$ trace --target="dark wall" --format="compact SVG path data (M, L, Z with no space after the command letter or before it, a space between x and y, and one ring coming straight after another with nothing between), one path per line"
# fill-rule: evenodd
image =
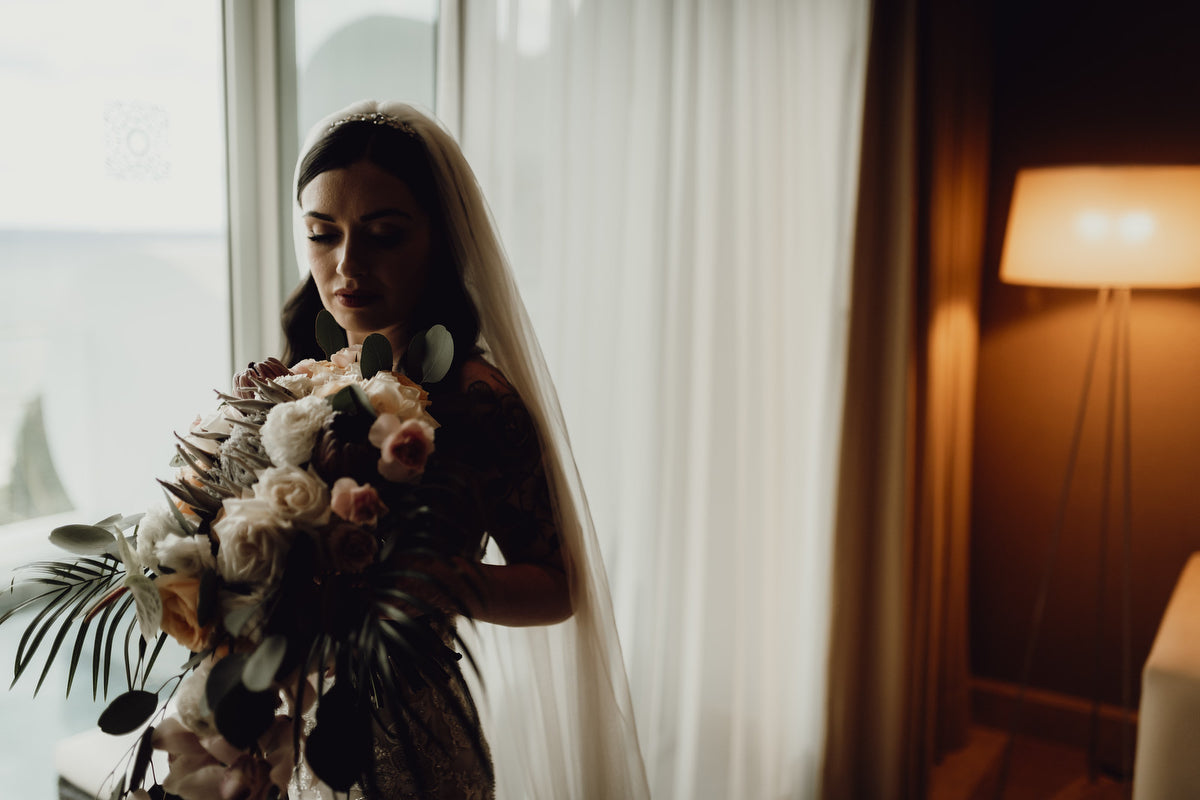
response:
M994 28L995 73L990 203L981 312L981 343L977 389L972 524L971 670L980 677L1016 682L1063 480L1096 306L1095 291L1042 289L999 284L997 272L1010 195L1017 168L1050 164L1200 163L1200 3L1037 2L998 0ZM1131 316L1133 480L1132 611L1133 690L1174 584L1189 554L1200 549L1200 291L1134 291ZM1089 698L1098 679L1106 700L1119 703L1121 550L1118 507L1108 549L1109 578L1103 590L1103 626L1107 637L1098 662L1094 648L1098 586L1104 407L1102 401L1092 401L1045 617L1034 660L1033 686ZM1108 375L1105 336L1094 388L1103 396Z

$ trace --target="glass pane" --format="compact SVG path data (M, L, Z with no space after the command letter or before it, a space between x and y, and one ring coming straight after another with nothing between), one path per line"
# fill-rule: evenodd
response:
M298 131L301 141L311 125L332 112L361 99L400 100L430 109L434 108L438 0L346 0L334 4L323 0L295 0L295 36Z
M0 388L0 578L32 559L62 556L45 542L49 529L66 522L93 522L114 513L138 513L163 496L153 478L169 473L173 430L184 430L196 414L213 406L213 389L226 387L230 372L228 273L225 217L221 2L164 3L146 0L6 0L5 17L20 23L0 26L0 94L8 108L0 140L0 338L9 360ZM91 666L85 657L70 701L63 701L68 653L63 652L36 701L30 699L38 675L27 676L0 700L0 785L5 795L39 800L57 797L54 742L93 726L102 705L91 701ZM0 627L0 664L7 670L26 619L17 618ZM166 667L183 661L174 652L163 654ZM12 600L0 596L0 614Z

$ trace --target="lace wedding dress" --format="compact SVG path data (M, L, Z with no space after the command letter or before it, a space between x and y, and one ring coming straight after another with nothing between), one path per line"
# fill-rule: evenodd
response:
M509 562L534 562L561 569L557 533L537 435L522 400L495 367L475 356L447 380L459 383L454 391L433 391L430 413L439 423L435 449L423 480L457 489L440 511L453 519L446 544L450 553L478 559L484 534L496 540ZM493 767L474 700L459 681L446 688L424 688L405 698L412 716L374 734L375 786L352 789L351 800L489 800L494 797ZM293 794L303 799L322 797L321 789L305 769L297 775ZM455 643L448 623L442 630L443 643L452 648Z
M352 117L375 115L403 125L424 144L441 198L441 220L463 280L480 317L480 345L489 362L469 363L459 387L466 424L451 424L455 403L430 410L446 430L438 429L435 457L454 455L474 478L478 493L463 510L486 512L477 528L496 540L508 560L558 558L566 573L573 610L572 618L557 625L514 628L495 625L459 626L479 664L486 691L467 673L482 724L471 726L492 734L489 746L495 765L496 800L648 800L649 794L601 553L553 383L479 185L455 138L434 117L403 103L361 101L330 115L313 126L302 146L300 160L323 141L333 126ZM492 797L481 759L472 767L463 748L451 746L448 766L427 755L414 760L389 751L380 759L379 784L393 786L402 798L407 774L433 775L438 786L440 770L464 768L464 784L455 797ZM294 229L299 263L305 265L303 212L297 204ZM453 744L464 732L449 726L436 735ZM439 715L431 703L428 714Z

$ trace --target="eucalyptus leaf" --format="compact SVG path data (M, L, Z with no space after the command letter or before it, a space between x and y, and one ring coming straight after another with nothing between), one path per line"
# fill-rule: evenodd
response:
M152 737L155 730L154 726L148 726L140 738L130 777L130 787L134 789L142 788L152 755Z
M111 528L113 524L120 520L122 516L119 512L110 516L93 524L98 527Z
M214 709L214 721L219 733L231 744L240 749L245 749L253 745L258 739L274 723L277 693L269 691L251 692L241 685L237 685L228 692Z
M135 514L122 517L116 524L117 528L122 531L126 530L139 524L141 520L145 515L144 511Z
M348 384L328 399L335 411L351 415L365 414L372 418L377 416L368 396L359 384Z
M318 344L325 353L327 358L349 345L346 333L338 324L333 316L328 310L322 309L318 314L316 320L316 329L315 333Z
M371 753L370 719L366 710L367 704L360 702L353 689L346 683L337 682L319 701L316 707L316 726L310 734L305 746L305 755L314 773L336 791L345 791L370 767Z
M445 326L438 324L414 336L410 342L406 358L409 374L421 383L426 384L439 382L446 376L453 362L454 356L454 345L452 336Z
M248 605L237 608L226 615L223 620L225 629L231 634L235 636L241 635L243 628L256 613L260 608L259 604L248 604Z
M215 571L210 569L203 572L200 577L197 596L196 623L201 628L207 627L215 617L218 610L217 575Z
M55 528L51 533L49 539L51 543L64 550L80 555L99 555L105 553L116 538L108 529L93 525L71 524Z
M371 333L363 342L360 358L360 365L363 379L369 379L381 371L391 371L394 361L394 357L390 343L383 334Z
M158 698L157 694L142 690L126 691L114 699L99 717L98 724L103 732L113 735L124 735L135 730L149 719L158 708Z
M209 708L216 709L228 694L241 686L242 676L247 658L246 654L238 653L229 655L217 662L213 667L207 679L205 687L205 695Z
M270 687L280 666L283 662L287 651L287 636L277 634L263 639L247 660L242 672L242 683L252 692L264 691Z

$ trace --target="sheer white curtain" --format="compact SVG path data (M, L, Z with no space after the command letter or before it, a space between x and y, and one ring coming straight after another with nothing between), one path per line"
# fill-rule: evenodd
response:
M848 282L869 0L603 0L499 0L458 5L461 97L438 112L454 126L489 199L559 390L606 558L643 749L656 799L814 797L822 753L833 494L844 368Z

